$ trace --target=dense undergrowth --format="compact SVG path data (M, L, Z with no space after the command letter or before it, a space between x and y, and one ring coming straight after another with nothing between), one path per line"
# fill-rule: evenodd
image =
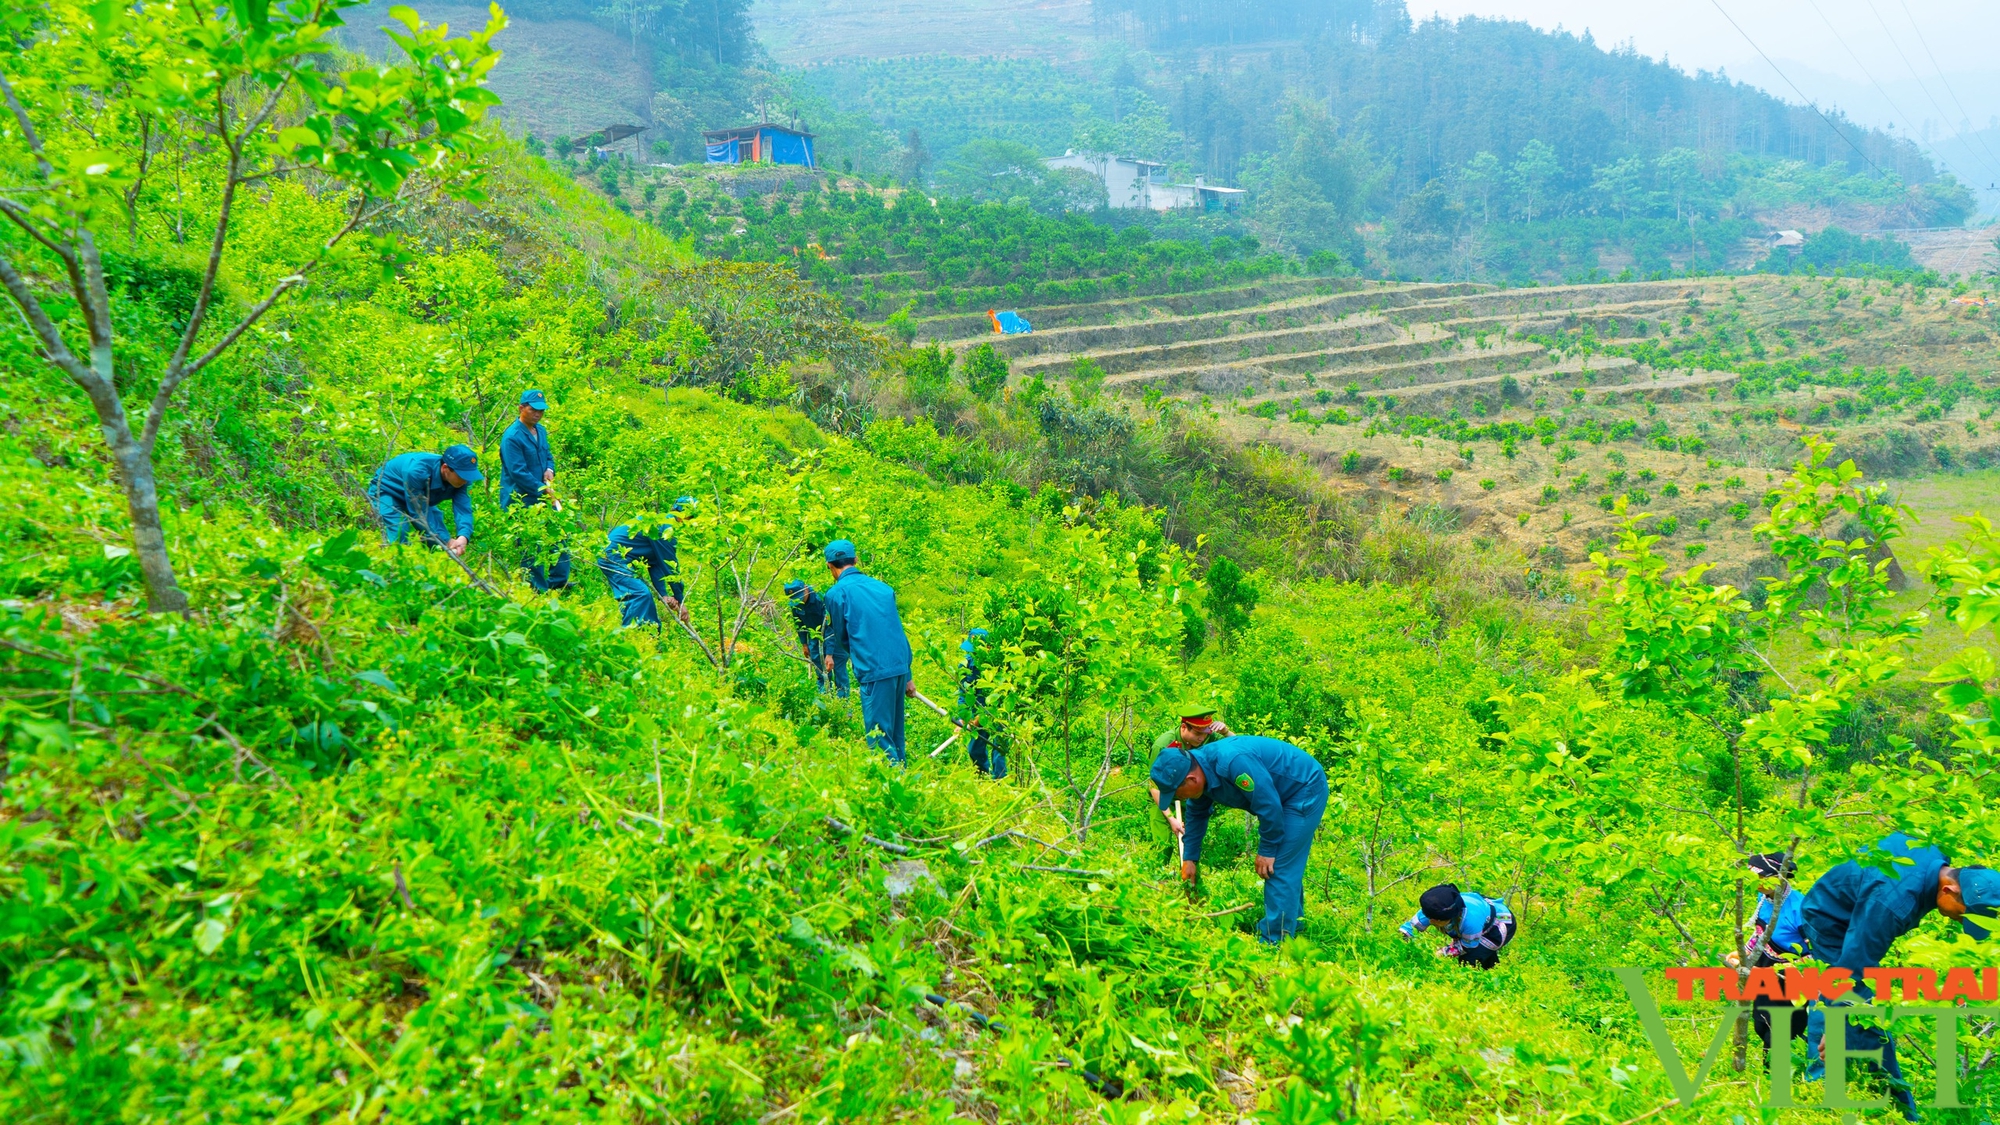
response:
M1414 520L1301 507L1296 466L1219 452L1153 509L1052 475L1031 491L1003 472L949 484L878 456L884 432L816 423L872 340L772 273L722 273L529 167L507 164L482 205L422 208L403 219L409 256L389 279L360 268L322 281L246 348L202 374L161 449L170 541L194 607L186 617L144 614L115 493L80 400L7 328L0 682L7 787L0 803L0 1114L23 1121L528 1118L705 1121L1180 1119L1630 1121L1672 1097L1606 967L1713 962L1733 941L1737 800L1761 851L1800 831L1814 871L1888 820L1968 848L1993 836L1985 720L1936 718L1924 741L1831 733L1901 643L1863 572L1832 594L1803 554L1777 608L1744 624L1727 597L1664 575L1639 527L1609 560L1599 639L1477 589ZM1251 839L1240 817L1214 830L1200 899L1185 900L1142 794L1143 758L1171 700L1213 696L1237 728L1285 734L1327 765L1336 795L1310 864L1303 940L1273 951L1251 941ZM864 567L898 586L924 692L949 705L965 628L993 627L992 712L1014 745L1010 778L981 780L920 712L907 774L864 750L850 708L815 692L769 593L836 534L862 543ZM386 455L466 439L488 450L522 386L547 389L565 510L502 516L483 490L469 573L438 553L376 546L360 490ZM681 537L691 629L627 633L589 561L609 526L698 497ZM1394 939L1394 923L1433 877L1509 896L1524 926L1498 971L1477 976ZM279 186L247 203L234 292L336 200ZM1738 658L1801 624L1821 638L1829 675L1781 692ZM1247 620L1196 576L1214 560L1209 520L1232 526L1261 569ZM174 320L172 285L125 288L121 344L159 350ZM574 550L580 583L558 597L534 597L517 577L523 550ZM1700 1120L1757 1099L1747 1073L1661 1119ZM189 253L152 227L127 256L171 278ZM1820 511L1772 531L1793 548L1844 527ZM1990 543L1942 584L1962 596L1992 571ZM1161 465L1194 457L1200 432L1160 430ZM1687 1005L1675 1033L1704 1045L1717 1009ZM1844 624L1813 617L1808 596L1851 598ZM1809 480L1877 521L1850 480ZM1748 738L1741 717L1809 716ZM1994 1098L1990 1067L1966 1077L1967 1101ZM1827 556L1868 574L1869 541ZM1992 676L1968 662L1944 678L1976 689ZM1994 1032L1972 1027L1960 1041L1974 1064ZM1912 956L1953 956L1930 932ZM1718 665L1710 637L1746 646Z

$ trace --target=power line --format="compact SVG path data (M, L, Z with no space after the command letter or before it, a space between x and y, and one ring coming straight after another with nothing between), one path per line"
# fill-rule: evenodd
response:
M1799 88L1756 43L1721 5L1720 0L1710 0L1716 9L1760 56L1794 91L1806 105L1814 111L1828 126L1839 137L1862 159L1878 171L1886 171L1870 157L1850 138L1836 126L1830 117L1811 99L1807 98Z
M1910 24L1931 62L1940 82L1945 88L1959 110L1964 121L1970 126L1971 116L1951 85L1908 5L1907 0L1899 0ZM1988 145L1981 131L1973 129L1971 133L1972 139L1987 156L1989 164L1989 171L2000 171L2000 159Z
M1872 0L1868 0L1868 6L1892 45L1895 49L1921 91L1937 112L1942 122L1948 121L1948 116L1920 75L1881 15ZM1928 138L1922 138L1923 147L1931 148L1931 143ZM1936 156L1933 148L1932 157Z
M1837 27L1826 15L1815 0L1806 0L1868 80L1887 103L1896 117L1900 118L1909 135L1913 137L1919 135L1912 118L1905 112L1842 36Z

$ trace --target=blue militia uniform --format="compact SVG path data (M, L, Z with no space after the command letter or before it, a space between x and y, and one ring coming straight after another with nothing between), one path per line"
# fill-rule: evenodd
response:
M800 582L801 590L787 589L790 610L799 643L822 689L833 685L839 698L846 698L849 691L849 662L844 655L836 658L831 676L824 669L823 658L826 654L824 639L826 616L825 602L812 588Z
M1936 905L1941 872L1950 860L1936 847L1916 847L1905 834L1895 833L1868 849L1904 859L1891 876L1853 859L1824 874L1803 898L1802 931L1811 953L1832 967L1850 969L1855 982L1854 995L1871 1000L1872 992L1863 979L1864 969L1878 966L1896 938L1914 929ZM1914 1100L1899 1068L1893 1037L1874 1028L1848 1027L1849 1049L1882 1049L1882 1068L1890 1076L1892 1093L1907 1118L1916 1120ZM1985 937L1985 930L1966 919L1962 927L1976 937Z
M671 526L660 529L656 535L645 534L628 525L620 525L611 532L606 547L597 564L620 603L622 623L625 627L643 624L661 625L656 598L671 595L676 602L684 601L684 585L677 579L677 543ZM643 580L634 568L645 571Z
M869 743L884 752L893 763L905 764L905 738L906 690L910 681L912 652L898 614L894 589L854 567L846 569L825 594L826 618L824 638L826 654L850 660L861 698L862 716Z
M407 538L410 520L421 520L438 546L453 537L447 534L439 507L449 500L453 510L456 535L470 539L474 528L473 509L467 486L455 488L444 481L440 473L443 457L438 453L410 452L391 458L377 472L367 492L382 523L385 543L403 543Z
M505 510L516 500L530 506L542 503L543 497L544 473L555 469L545 426L538 425L531 427L518 419L504 432L500 445L502 471L499 499L500 507ZM568 587L571 566L570 555L565 550L552 565L544 567L531 555L524 558L523 563L533 588L541 592Z
M1289 743L1268 737L1236 735L1216 741L1190 752L1207 777L1206 792L1186 804L1183 859L1198 862L1209 821L1216 806L1246 810L1258 818L1259 834L1258 855L1275 860L1274 872L1264 885L1265 916L1258 926L1260 939L1274 944L1293 934L1304 911L1304 877L1313 839L1326 809L1328 789L1324 771L1312 757Z
M986 691L978 686L980 673L977 645L989 635L985 628L970 629L960 647L965 656L962 667L958 701L959 718L965 723L969 737L968 754L975 767L992 778L999 779L1006 776L1006 744L988 729L984 712L987 701Z

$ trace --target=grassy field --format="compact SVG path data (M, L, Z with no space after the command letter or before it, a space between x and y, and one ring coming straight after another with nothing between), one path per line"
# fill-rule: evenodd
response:
M497 40L505 55L493 72L490 87L503 101L495 114L514 134L531 133L541 137L582 136L616 123L649 124L654 84L650 48L585 20L537 20L509 16L510 24ZM380 29L388 21L389 4L379 0L351 16L341 35L346 46L374 57L387 57L396 49ZM426 5L421 13L428 22L460 28L482 27L488 18L486 8L469 4Z

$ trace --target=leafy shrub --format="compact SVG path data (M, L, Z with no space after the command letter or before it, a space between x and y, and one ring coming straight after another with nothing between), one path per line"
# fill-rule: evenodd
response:
M1223 647L1229 648L1249 625L1252 612L1258 603L1259 593L1257 586L1235 563L1226 557L1218 556L1210 565L1204 576L1205 593L1204 604L1209 619L1220 634Z
M977 399L987 402L994 402L1009 377L1009 366L1006 356L995 349L991 343L982 342L964 358L963 371L967 385Z

